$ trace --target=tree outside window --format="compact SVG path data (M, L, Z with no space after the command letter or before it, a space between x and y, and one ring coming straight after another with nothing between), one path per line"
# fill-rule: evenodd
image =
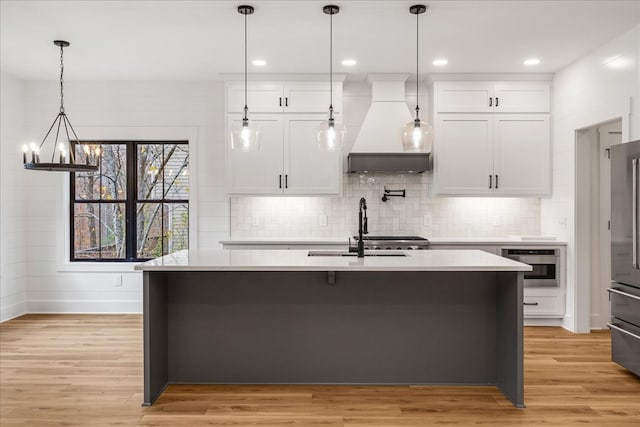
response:
M189 151L187 142L109 142L83 141L75 144L77 160L83 161L86 146L99 144L100 168L97 172L71 173L71 243L71 261L132 261L145 260L188 248Z

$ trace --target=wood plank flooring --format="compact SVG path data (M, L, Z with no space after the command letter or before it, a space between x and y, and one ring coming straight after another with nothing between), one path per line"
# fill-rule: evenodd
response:
M0 325L0 426L284 426L419 426L442 425L519 426L640 426L640 379L610 361L610 337L607 331L576 335L559 328L525 328L525 393L526 409L517 409L494 387L318 386L170 386L153 407L142 408L142 318L138 315L26 315Z

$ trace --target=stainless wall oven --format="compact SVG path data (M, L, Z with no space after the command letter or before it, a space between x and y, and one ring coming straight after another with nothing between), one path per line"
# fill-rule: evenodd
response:
M518 248L508 249L502 249L502 256L530 265L533 271L528 272L524 272L524 287L556 287L560 286L560 262L559 249L540 249Z

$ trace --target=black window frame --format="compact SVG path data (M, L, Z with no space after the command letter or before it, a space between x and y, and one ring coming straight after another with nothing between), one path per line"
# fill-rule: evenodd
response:
M75 191L75 172L69 173L69 211L70 231L69 258L71 262L104 262L108 263L137 262L147 261L154 258L137 258L137 204L142 203L175 204L186 204L189 215L187 219L187 229L189 234L190 220L190 198L186 199L138 199L138 145L189 145L188 140L162 140L158 141L150 140L82 140L80 141L70 141L71 149L76 150L76 145L126 145L126 189L127 195L126 199L117 199L105 200L101 198L97 200L89 199L77 199ZM75 208L75 203L89 203L104 204L125 203L125 257L121 259L115 258L75 258ZM188 167L191 163L190 152L189 152ZM190 241L187 235L187 248ZM100 165L100 174L102 177L102 170ZM163 193L165 195L163 178ZM163 230L161 235L165 235Z

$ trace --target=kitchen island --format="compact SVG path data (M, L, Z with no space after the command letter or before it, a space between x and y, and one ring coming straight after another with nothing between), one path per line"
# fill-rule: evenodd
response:
M325 250L311 257L308 250L199 250L178 252L135 266L144 276L144 405L152 405L169 383L193 384L198 383L244 384L270 383L293 384L416 384L495 385L518 407L524 407L523 384L523 285L523 271L530 271L530 266L478 250L441 250L376 252L362 259Z

